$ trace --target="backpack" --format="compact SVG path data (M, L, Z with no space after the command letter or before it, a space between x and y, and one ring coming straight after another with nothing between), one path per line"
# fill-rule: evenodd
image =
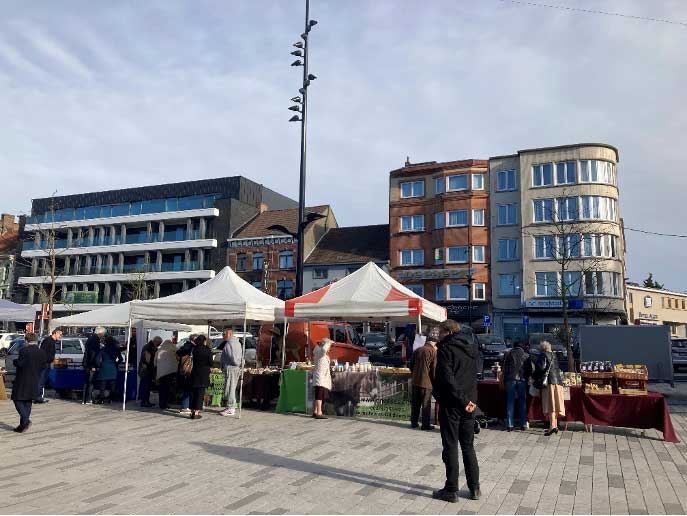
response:
M193 358L192 354L188 354L190 355L185 355L181 357L180 366L180 374L185 377L187 377L191 375L193 368Z

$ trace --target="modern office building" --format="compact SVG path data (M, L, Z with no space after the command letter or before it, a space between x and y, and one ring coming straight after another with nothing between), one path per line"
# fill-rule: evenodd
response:
M625 244L618 203L619 199L617 164L619 160L618 149L606 144L575 144L554 147L523 150L511 155L494 157L489 160L491 227L491 256L492 300L495 332L506 337L524 338L527 333L553 332L562 322L562 288L566 287L566 299L573 328L582 324L615 324L625 317L624 293Z
M244 177L236 176L221 178L39 199L33 200L31 213L21 229L23 244L18 263L16 300L34 304L46 302L46 292L50 292L54 277L58 293L54 300L56 313L88 310L98 305L124 302L133 298L166 296L188 289L211 277L227 263L227 240L231 233L267 208L281 209L296 206L296 202ZM56 274L50 273L54 261Z
M389 202L390 264L393 276L419 295L446 307L450 318L463 322L481 322L484 315L488 314L491 291L488 264L490 260L489 231L490 214L488 160L461 160L448 162L406 163L404 167L390 172Z
M304 269L304 293L311 292L343 278L371 261L389 273L389 224L377 225L331 228L319 241L305 260Z
M627 283L626 291L628 318L629 324L642 325L669 325L671 336L678 338L687 338L687 293L683 293L660 289L642 287L636 284Z
M289 299L295 296L297 254L298 250L297 240L292 236L297 234L298 220L298 209L289 209L264 211L257 215L235 231L227 241L228 249L227 263L244 279L270 295L284 299ZM330 229L339 227L330 205L306 208L306 214L316 214L321 217L307 225L304 231L304 251L306 259L318 243Z

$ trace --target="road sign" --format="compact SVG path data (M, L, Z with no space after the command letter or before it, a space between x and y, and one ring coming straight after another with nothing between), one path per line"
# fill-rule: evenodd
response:
M483 317L483 325L484 327L488 327L492 324L491 323L490 315L486 314Z
M529 317L527 316L523 316L522 319L522 324L526 326L530 325L529 324Z

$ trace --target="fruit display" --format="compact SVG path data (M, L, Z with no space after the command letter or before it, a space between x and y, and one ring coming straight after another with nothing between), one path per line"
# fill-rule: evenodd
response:
M563 386L570 387L582 387L582 377L580 373L576 373L564 372L563 375L562 382Z
M613 394L613 388L611 384L600 384L588 383L590 384L585 384L584 388L584 392L590 394Z

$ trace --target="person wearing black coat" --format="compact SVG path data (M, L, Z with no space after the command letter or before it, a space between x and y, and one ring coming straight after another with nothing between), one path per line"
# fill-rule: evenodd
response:
M519 424L520 430L525 430L527 425L527 410L526 406L527 386L531 368L527 366L531 363L529 355L525 350L525 344L520 341L516 341L512 350L507 351L503 359L503 370L504 382L506 390L507 415L506 422L507 431L512 431L514 427L514 417L515 399L518 398Z
M433 498L454 503L458 501L458 443L460 443L467 484L470 491L470 498L476 500L480 498L479 467L474 447L475 413L477 398L477 381L479 350L478 344L464 332L461 333L461 326L453 320L447 320L440 324L440 340L438 344L437 359L433 389L433 394L439 406L440 429L443 449L442 457L446 470L446 480L444 488L433 492Z
M50 335L42 340L39 347L43 350L46 356L46 362L42 371L33 401L36 403L47 403L48 401L45 397L45 385L47 382L49 372L56 355L56 345L62 338L63 333L61 328L58 327L53 329Z
M23 434L31 425L30 417L32 408L32 401L34 397L47 361L47 356L44 350L40 349L37 345L37 336L33 333L27 333L24 337L25 343L19 352L18 358L14 359L13 363L16 368L16 376L13 385L11 396L16 409L20 416L20 424L13 431Z
M176 353L179 360L177 375L177 390L181 391L181 403L180 414L191 414L190 406L191 390L191 385L190 376L185 376L181 370L183 361L182 357L191 355L193 348L193 343L196 337L197 336L192 334Z
M213 359L212 352L209 346L211 342L203 334L196 338L192 352L193 362L193 368L190 376L191 392L191 419L200 419L203 402L206 388L210 385L210 373L213 363Z
M102 326L98 326L95 331L87 340L85 346L85 351L82 363L84 371L84 384L82 404L92 404L92 395L93 387L97 370L97 365L96 360L100 352L102 339L104 338L106 331Z

